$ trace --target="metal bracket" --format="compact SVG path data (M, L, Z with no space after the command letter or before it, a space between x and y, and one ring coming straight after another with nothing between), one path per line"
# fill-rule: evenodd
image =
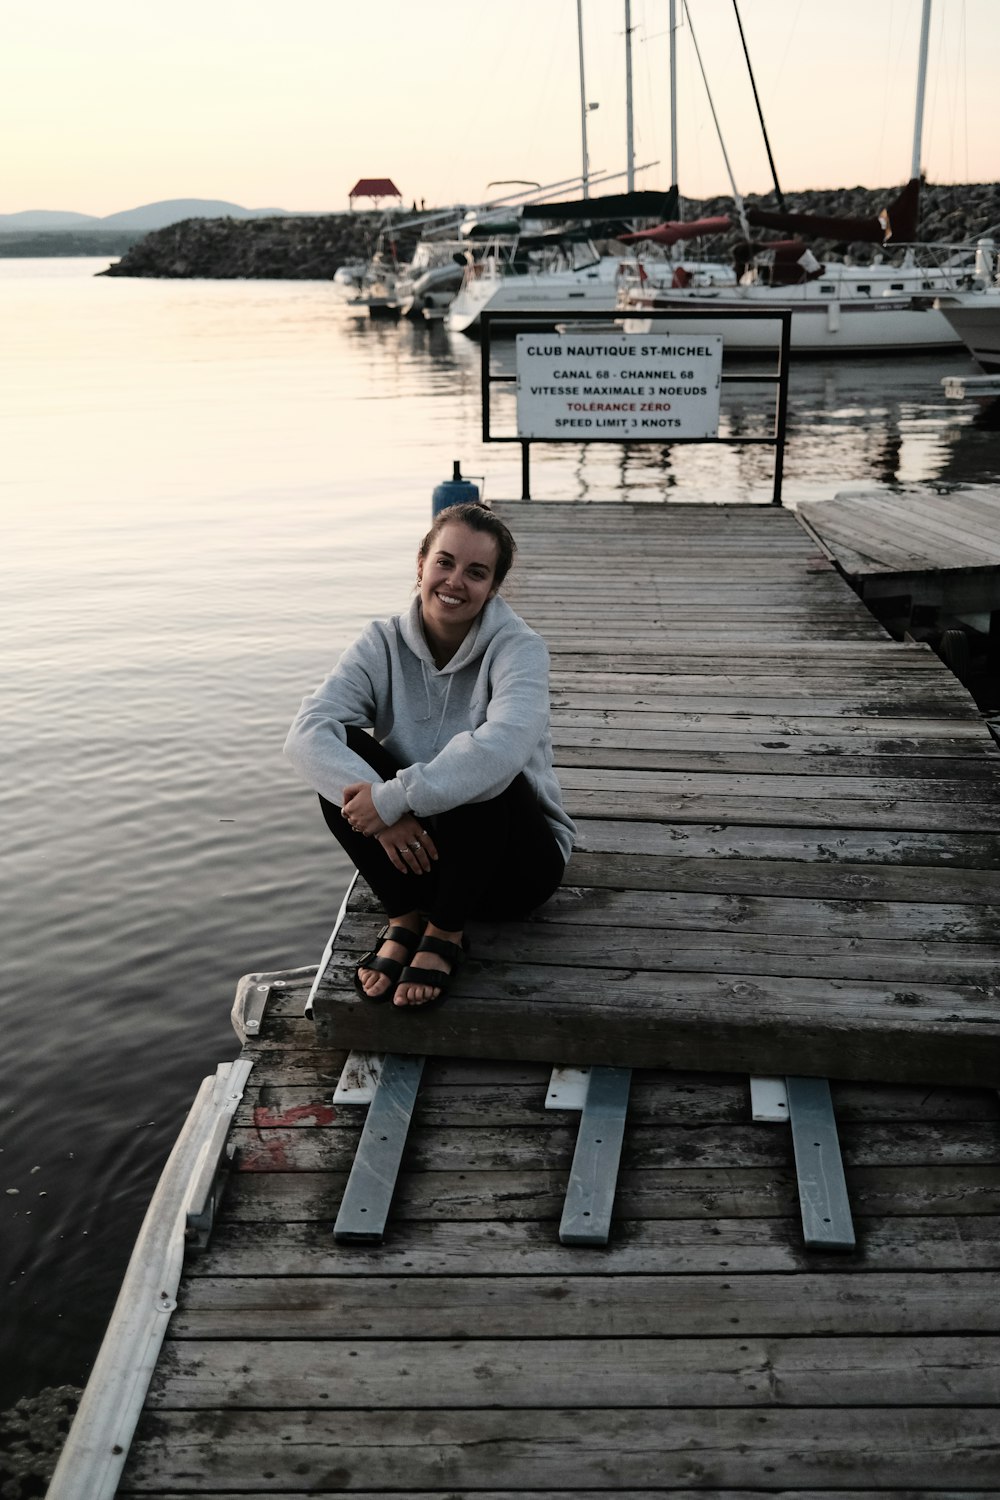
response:
M250 987L241 993L233 1014L233 1023L238 1035L242 1034L244 1040L259 1035L270 996L271 983L252 983ZM250 976L253 981L259 976Z
M335 1240L342 1242L381 1243L424 1065L424 1056L390 1054L384 1057L378 1083L358 1145L334 1230Z
M607 1245L624 1134L632 1069L597 1066L590 1069L587 1088L559 1232L560 1242L569 1245Z
M751 1117L754 1122L788 1123L789 1115L786 1084L784 1078L769 1076L750 1077Z
M589 1067L553 1067L544 1107L548 1110L562 1110L581 1111L586 1101L590 1071Z
M807 1249L849 1251L855 1250L856 1241L829 1085L827 1079L789 1076L785 1079L805 1245Z

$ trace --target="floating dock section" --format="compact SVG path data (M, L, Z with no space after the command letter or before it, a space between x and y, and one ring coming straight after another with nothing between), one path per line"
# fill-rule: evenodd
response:
M1000 486L985 484L943 492L920 487L844 490L828 500L803 503L799 508L800 517L865 602L897 635L906 631L920 635L967 627L985 639L994 668L1000 665ZM957 659L950 663L959 671L962 665Z
M1000 1490L1000 1103L1000 1003L995 875L1000 844L999 754L967 693L929 648L892 641L790 514L772 508L498 504L521 545L511 601L550 642L556 760L580 838L561 892L529 923L471 928L472 954L444 1008L426 1015L359 1003L349 979L377 921L365 889L355 886L325 968L247 977L234 1013L252 1069L232 1118L228 1183L210 1238L197 1218L139 1430L116 1436L121 1496L351 1496L552 1500L580 1496L773 1497L970 1496ZM109 1430L71 1433L52 1500L114 1493L85 1485Z

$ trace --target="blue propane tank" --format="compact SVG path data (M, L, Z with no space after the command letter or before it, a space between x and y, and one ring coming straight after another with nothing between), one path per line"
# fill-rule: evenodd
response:
M432 515L436 517L441 511L451 506L463 503L478 502L480 498L479 486L469 480L463 479L460 470L460 461L456 460L453 464L453 475L451 479L438 484L432 492Z

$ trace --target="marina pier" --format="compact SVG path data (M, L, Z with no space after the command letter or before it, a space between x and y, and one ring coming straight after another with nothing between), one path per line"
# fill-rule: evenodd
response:
M442 1010L423 1016L359 1002L350 979L376 920L369 895L355 885L324 968L247 976L234 1011L249 1074L212 1132L220 1172L183 1211L189 1249L157 1331L163 1341L139 1425L102 1454L102 1392L89 1390L51 1494L133 1496L342 1494L552 1500L558 1495L969 1495L1000 1487L996 1273L1000 1259L1000 1000L995 900L1000 814L996 746L967 691L926 645L893 641L790 513L773 507L506 503L496 505L520 542L508 597L550 645L555 761L580 837L561 891L530 923L471 927L471 955ZM105 1491L79 1477L96 1461L113 1487Z

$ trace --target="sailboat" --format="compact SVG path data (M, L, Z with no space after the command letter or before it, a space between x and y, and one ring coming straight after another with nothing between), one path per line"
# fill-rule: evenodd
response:
M913 157L910 181L892 204L870 220L835 220L744 208L734 191L745 227L776 228L796 236L757 246L747 239L737 246L736 283L716 284L710 275L688 285L681 275L671 286L658 286L643 275L642 264L623 278L618 305L626 332L646 333L665 324L646 315L653 311L705 312L705 320L685 320L685 330L722 334L728 350L749 353L773 350L778 326L759 319L738 320L730 315L749 310L791 312L791 351L811 355L892 354L957 347L961 341L934 300L960 287L970 274L973 250L969 245L921 247L921 256L914 246L920 179L920 148L931 0L923 0ZM876 242L883 248L871 264L860 266L842 262L819 263L801 234L831 235L841 240ZM645 235L666 245L685 226L667 223Z
M601 253L598 242L627 240L638 221L652 221L677 212L677 187L664 192L635 191L635 176L656 163L634 164L631 94L631 31L630 0L625 0L627 170L601 178L601 186L625 176L626 192L594 197L589 191L598 179L590 172L587 139L588 111L584 64L582 4L577 2L582 147L582 198L556 203L525 203L522 222L515 232L494 236L476 262L468 267L460 289L446 312L445 323L451 332L476 333L483 312L505 314L505 332L514 332L518 315L529 315L532 328L549 315L555 320L583 310L615 314L623 271L636 260L631 252ZM655 283L674 276L675 266L666 260L646 266L642 274ZM730 268L718 264L712 268L719 281L736 280Z

